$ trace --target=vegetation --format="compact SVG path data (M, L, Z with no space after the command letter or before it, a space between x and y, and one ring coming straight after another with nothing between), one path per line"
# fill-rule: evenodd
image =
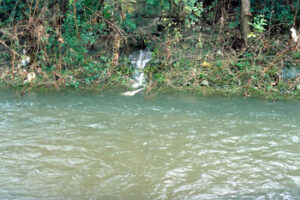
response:
M238 1L224 0L62 0L0 0L0 81L14 88L31 89L58 88L104 88L116 86L129 87L130 80L133 73L128 57L132 50L136 49L149 48L153 53L153 59L146 68L147 86L146 93L149 94L154 89L165 88L198 91L204 94L256 96L300 98L300 60L299 41L294 41L290 36L290 30L293 26L297 30L300 24L300 9L299 0L242 0Z

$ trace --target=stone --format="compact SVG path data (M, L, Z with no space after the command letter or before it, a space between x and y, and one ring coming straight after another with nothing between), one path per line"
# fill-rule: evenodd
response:
M202 67L206 67L211 68L213 66L211 64L205 61L201 64Z
M208 87L209 86L209 82L207 80L203 80L200 84L201 86L205 86Z
M300 74L300 69L298 69L294 67L288 68L289 67L284 67L282 70L282 75L283 79L288 79L292 80L297 78L298 74Z
M35 81L36 75L34 72L29 72L31 73L28 73L27 77L27 81L30 82L32 82L34 79Z
M298 40L298 36L296 31L295 28L291 28L290 30L291 32L291 36L293 39L296 44Z
M296 87L296 89L300 91L300 85L299 83Z

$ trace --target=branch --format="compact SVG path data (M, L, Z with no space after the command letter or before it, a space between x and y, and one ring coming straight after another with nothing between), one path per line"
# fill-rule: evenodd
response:
M17 53L17 52L12 49L7 45L6 44L4 41L0 39L0 43L10 50L12 53L21 57L21 55Z

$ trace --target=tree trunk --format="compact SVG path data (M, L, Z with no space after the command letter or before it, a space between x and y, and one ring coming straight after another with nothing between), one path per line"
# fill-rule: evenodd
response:
M250 27L249 25L251 13L250 12L250 0L241 0L241 11L240 15L241 25L241 31L244 42L247 43L247 39L250 32Z
M69 1L70 0L57 0L55 1L59 4L60 10L62 14L63 15L68 11Z
M113 56L112 65L112 69L116 67L118 65L119 61L120 42L121 38L120 39L120 34L117 32L115 35L114 43L113 48Z

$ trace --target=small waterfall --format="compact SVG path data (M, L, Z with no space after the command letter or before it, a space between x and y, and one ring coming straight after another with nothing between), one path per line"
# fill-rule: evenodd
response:
M140 51L133 52L129 57L129 58L134 69L133 80L133 84L130 86L134 89L136 89L137 90L129 91L122 94L125 96L132 96L143 90L145 87L145 82L144 69L146 65L151 59L151 51L147 50L138 50Z

